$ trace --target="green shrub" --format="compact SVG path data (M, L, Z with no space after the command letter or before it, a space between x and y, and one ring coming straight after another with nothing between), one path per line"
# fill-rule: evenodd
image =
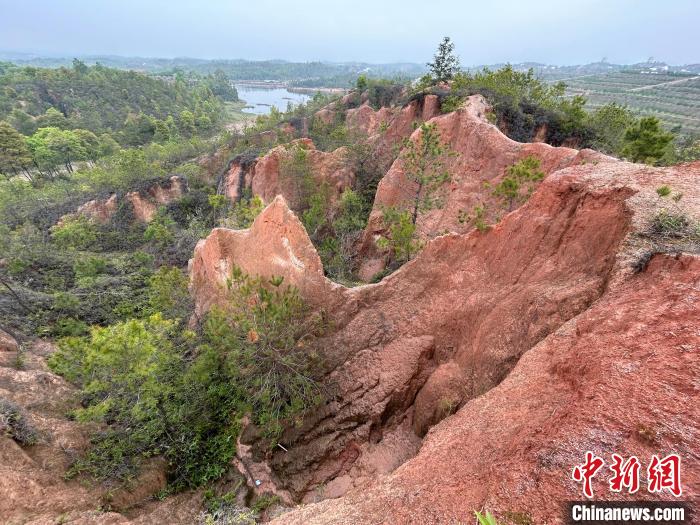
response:
M93 279L107 270L107 260L103 257L92 255L88 255L86 256L77 258L73 264L73 268L76 280L81 281Z
M672 142L674 137L672 133L668 133L662 129L660 122L656 117L644 117L626 130L624 137L624 145L622 151L623 155L634 162L641 162L653 165L658 165L667 157L672 156Z
M666 197L670 195L671 193L671 189L668 185L664 185L656 189L657 194L661 197Z
M235 268L229 283L231 295L227 308L213 310L204 327L204 337L210 349L225 353L238 381L246 393L246 401L254 420L266 436L274 438L282 431L282 421L299 415L319 401L321 392L318 385L313 379L318 371L318 356L310 345L312 338L323 331L323 320L319 315L310 313L295 288L282 286L282 280L277 278L269 280L246 275Z
M81 336L86 334L90 327L84 322L73 317L64 317L56 320L53 326L52 334L57 337Z
M222 501L213 508L209 508L198 517L197 525L257 525L258 514L252 509L238 506L234 501Z
M164 209L160 209L156 215L148 225L144 232L144 240L153 243L157 248L162 250L173 242L175 235L175 221L166 213Z
M331 189L329 184L324 181L310 196L308 201L309 207L302 213L302 222L309 235L312 239L316 237L320 229L325 226L329 215L331 203Z
M61 223L51 228L51 233L53 241L61 248L68 249L76 249L80 250L89 248L97 239L97 228L95 224L85 216L79 215L63 219Z
M305 146L299 142L288 147L280 159L280 167L279 171L280 185L284 194L288 196L289 204L290 208L299 213L305 211L309 205L309 200L316 190L316 184L312 172L307 150Z
M146 319L134 319L106 327L94 327L87 338L71 337L61 340L58 351L49 358L49 367L81 387L82 407L74 412L77 420L102 422L101 430L92 436L90 449L71 468L70 475L85 473L101 479L127 481L135 475L144 458L162 454L168 460L170 484L176 489L200 485L219 478L230 467L243 417L247 415L265 437L273 443L285 424L292 423L320 400L321 390L314 377L318 371L311 341L321 328L321 319L309 313L294 288L282 286L282 279L267 280L248 276L235 269L229 282L229 300L225 306L216 308L207 316L199 336L157 313ZM158 272L151 281L152 306L162 306L181 315L184 279L177 269L165 269ZM169 283L174 290L172 299L166 297Z
M361 233L366 223L370 207L369 203L365 202L358 193L348 188L343 193L332 210L330 199L330 187L324 183L310 199L311 206L302 216L303 222L321 258L326 275L330 278L340 282L350 283L353 279L354 265L354 245Z
M682 238L693 234L691 222L683 212L679 211L670 211L663 209L656 214L652 219L650 229L652 234L664 237L673 238Z
M185 320L192 310L192 299L188 289L189 279L186 273L179 268L175 267L162 266L148 279L148 296L149 304L153 312L160 312L168 319Z
M281 501L280 500L279 496L273 494L268 493L262 495L257 499L253 505L252 510L256 512L256 513L260 513L266 510L273 505Z
M383 209L383 222L387 233L377 241L378 246L384 249L388 249L393 259L400 263L410 260L415 253L420 249L421 244L416 238L416 226L412 219L410 212L391 207Z
M258 196L251 195L250 190L246 190L240 200L233 205L229 217L222 221L222 225L237 229L242 229L249 228L257 216L261 213L265 206L264 201Z
M508 167L506 176L498 184L493 187L492 192L494 196L501 198L509 211L513 209L515 203L522 202L528 198L545 175L540 169L540 160L533 156L528 156Z
M458 216L458 220L460 224L471 223L478 231L483 232L487 231L490 227L486 220L486 206L482 204L474 206L471 215L461 210Z
M6 232L0 232L2 235L2 253L7 262L7 272L14 277L23 277L31 275L32 279L37 279L36 267L57 262L57 250L47 243L44 234L33 224L27 222L12 230L8 228Z
M620 156L624 146L624 139L626 130L635 123L636 119L631 110L614 102L602 106L589 114L587 118L588 124L591 128L594 134L594 138L591 144L595 149Z
M363 200L360 194L348 188L341 195L336 216L332 224L333 229L338 237L363 230L366 225L371 205Z
M444 113L449 113L458 110L464 102L464 98L457 95L449 95L441 101L440 110Z
M478 521L479 525L499 525L497 520L488 510L485 514L475 511L475 515Z

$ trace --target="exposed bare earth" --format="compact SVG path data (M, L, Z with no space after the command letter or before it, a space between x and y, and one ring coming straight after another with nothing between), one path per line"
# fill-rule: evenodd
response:
M570 480L570 471L589 449L608 456L613 452L647 458L653 453L679 452L684 460L685 496L696 497L698 489L698 345L700 341L697 297L700 269L696 255L650 255L655 251L669 251L665 241L648 236L650 217L670 204L657 196L655 189L663 183L684 194L680 208L696 219L700 210L699 164L660 169L621 162L592 152L583 157L576 150L512 143L487 124L480 131L469 108L434 120L438 123L468 121L449 135L466 158L456 194L484 172L478 166L507 166L523 150L542 156L548 176L525 206L508 215L489 232L452 233L431 240L417 258L379 284L347 289L324 278L312 245L298 221L278 197L247 231L220 230L197 247L192 267L193 289L200 313L218 299L217 289L234 264L251 273L284 275L314 306L327 308L337 329L322 345L331 370L327 380L337 388L333 401L309 417L301 429L287 431L282 440L284 447L265 460L261 449L246 460L264 462L272 471L271 483L305 503L347 494L279 517L279 523L447 523L472 519L474 509L488 507L507 519L507 512L520 512L542 523L560 520L562 502L579 496L581 489ZM414 440L429 432L422 445ZM392 170L381 185L390 184Z

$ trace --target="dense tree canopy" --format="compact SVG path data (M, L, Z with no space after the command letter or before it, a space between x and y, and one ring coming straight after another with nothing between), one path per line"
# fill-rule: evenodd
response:
M222 71L200 81L187 82L178 77L171 81L152 77L133 71L125 71L107 68L99 64L90 67L76 59L71 68L45 69L27 67L5 66L0 71L0 118L5 119L23 134L30 135L40 128L85 129L99 134L110 131L120 143L127 145L143 144L153 138L156 120L190 111L202 128L210 127L217 122L221 113L221 101L213 91L227 100L235 100L237 95Z
M11 175L16 174L21 170L27 169L31 162L31 155L23 136L5 121L0 121L0 174Z

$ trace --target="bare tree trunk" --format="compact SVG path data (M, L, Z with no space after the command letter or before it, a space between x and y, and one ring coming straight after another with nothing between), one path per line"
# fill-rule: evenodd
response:
M412 216L412 225L416 225L419 208L420 202L420 198L423 187L423 183L419 183L418 187L414 201L414 206Z

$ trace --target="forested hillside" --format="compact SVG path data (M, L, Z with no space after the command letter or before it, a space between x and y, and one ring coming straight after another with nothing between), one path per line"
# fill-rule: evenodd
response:
M238 59L223 59L209 60L193 58L159 58L100 56L80 57L86 63L100 63L113 68L133 70L162 75L172 75L179 71L207 76L222 70L230 80L272 80L288 82L292 84L316 87L349 87L358 75L363 73L375 78L386 77L396 77L415 78L425 72L425 65L412 63L373 64L361 62L335 63L315 61L305 62L293 62L282 60L267 60L257 61ZM12 61L21 65L40 67L65 67L70 65L70 60L63 58L29 58L17 57Z
M108 68L98 64L91 67L76 59L70 68L49 69L30 67L20 67L7 63L0 63L0 120L6 120L23 135L31 135L41 128L58 128L63 130L84 129L96 134L108 133L121 145L137 145L164 138L177 131L190 135L213 130L220 121L222 113L221 99L237 100L235 91L222 76L213 75L185 82L183 78L176 76L171 81L150 77L141 73Z

